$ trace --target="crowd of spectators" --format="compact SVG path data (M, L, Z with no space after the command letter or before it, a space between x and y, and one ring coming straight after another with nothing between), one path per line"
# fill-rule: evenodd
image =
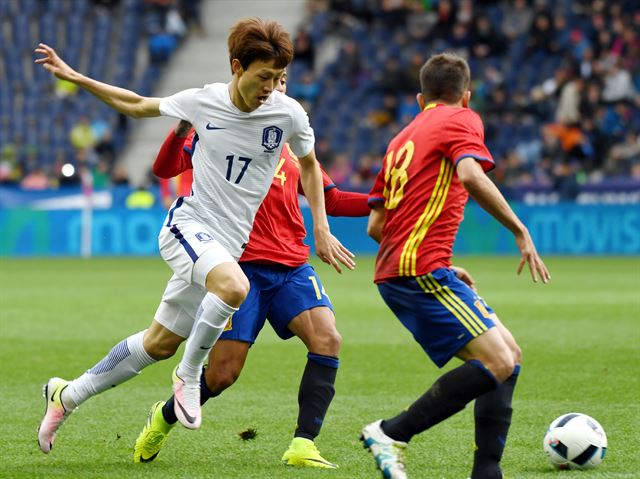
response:
M200 0L9 0L0 2L0 81L4 85L0 90L0 185L17 185L28 190L38 190L78 184L90 177L95 188L128 183L127 171L118 166L117 156L126 142L129 122L126 117L115 112L72 83L56 79L33 63L33 49L40 40L56 47L65 60L94 77L150 95L167 62L188 34L202 30L199 14ZM146 61L141 66L139 51L146 51Z
M289 71L289 94L301 101L309 112L317 136L317 155L335 182L345 188L367 191L373 183L389 140L419 112L414 96L419 90L419 69L432 53L451 50L467 58L472 70L472 106L484 119L487 143L496 159L494 178L507 193L529 188L554 189L562 199L573 199L584 183L640 181L640 3L632 0L309 0L307 20L294 34L295 59ZM32 65L32 53L37 37L61 46L61 53L89 74L149 95L168 60L187 34L202 31L198 0L10 0L0 3L1 46L0 79L6 87L0 89L0 184L16 184L30 190L80 183L81 170L91 169L95 186L127 183L127 172L117 167L117 156L126 141L128 121L70 83L55 80ZM136 56L140 47L147 50L148 65L141 69ZM49 128L34 128L44 117Z
M387 141L418 113L414 94L419 91L418 69L434 52L453 51L468 59L472 70L472 108L479 112L485 123L486 141L496 160L494 178L506 191L527 188L553 188L564 199L574 198L582 184L632 178L640 184L640 16L640 3L622 0L516 0L512 1L430 0L310 0L308 21L295 35L296 57L291 69L289 92L307 105L318 139L319 157L334 180L349 188L368 189L381 162Z

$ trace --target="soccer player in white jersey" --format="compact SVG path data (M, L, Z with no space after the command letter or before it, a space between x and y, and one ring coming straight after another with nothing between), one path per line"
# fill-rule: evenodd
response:
M68 415L85 400L138 374L144 367L173 355L182 341L188 336L184 355L173 376L176 416L188 428L199 428L201 420L199 382L202 364L230 317L238 308L248 293L249 283L237 262L248 239L254 216L271 183L282 148L287 141L300 160L302 184L312 211L316 251L319 257L340 272L340 263L353 270L353 255L330 233L325 211L321 173L313 151L314 137L306 113L297 102L274 90L292 57L292 47L289 35L278 23L246 18L235 24L229 33L228 44L233 78L229 84L218 83L184 91L166 98L151 98L86 77L65 64L51 47L40 43L35 52L42 56L35 61L59 78L76 83L118 111L133 117L171 116L191 122L199 136L193 157L194 179L192 196L177 199L169 211L159 237L160 253L174 272L150 327L121 341L100 362L72 382L52 377L43 388L47 407L38 434L40 449L46 453L50 452L58 429ZM185 316L194 323L191 331L178 331L175 324L184 324Z

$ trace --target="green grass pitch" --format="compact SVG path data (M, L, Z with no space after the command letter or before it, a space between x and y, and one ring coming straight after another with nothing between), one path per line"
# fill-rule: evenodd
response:
M151 404L170 393L170 372L180 356L148 368L137 378L85 403L60 429L54 450L48 457L37 449L36 431L43 409L40 386L52 375L74 378L100 360L117 341L148 326L170 272L160 259L0 259L0 358L2 385L0 441L0 477L13 478L271 478L377 478L373 462L357 440L361 426L378 418L391 416L417 398L440 374L383 304L372 282L373 258L362 257L355 272L338 275L322 264L317 267L336 309L339 328L344 338L336 395L317 443L324 457L341 464L338 471L287 469L279 462L295 427L298 383L306 360L304 347L298 340L280 341L267 326L253 348L244 371L236 385L205 406L203 426L198 432L176 427L156 463L133 465L131 449ZM524 365L515 400L515 416L502 467L510 479L595 478L640 478L640 292L640 258L546 258L553 277L550 285L533 285L527 276L516 277L517 258L463 257L457 262L473 273L483 296L512 331L524 351ZM472 455L472 407L466 410L413 440L408 451L408 469L411 479L467 479ZM609 453L600 468L592 471L557 472L548 465L540 446L547 425L555 417L570 411L584 412L600 420L609 437ZM250 427L257 428L257 438L243 443L236 434Z

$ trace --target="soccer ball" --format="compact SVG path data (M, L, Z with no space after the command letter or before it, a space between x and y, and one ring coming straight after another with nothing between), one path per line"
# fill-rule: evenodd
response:
M596 420L584 414L578 413L569 413L559 417L550 424L543 441L543 448L550 462L558 469L587 469L596 467L601 463L605 455L607 447L607 439L604 429Z

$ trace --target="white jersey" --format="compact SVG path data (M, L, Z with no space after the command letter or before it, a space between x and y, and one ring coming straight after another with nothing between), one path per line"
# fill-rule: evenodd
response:
M213 83L198 89L190 89L162 99L160 105L160 114L190 121L198 134L194 139L192 162L194 173L192 195L178 202L169 214L168 225L179 224L181 219L193 219L207 226L210 234L228 250L231 255L238 259L247 243L255 215L270 186L285 142L289 142L290 147L297 156L307 156L314 146L314 135L306 113L298 102L277 91L273 92L265 103L252 112L242 112L231 101L228 83Z

